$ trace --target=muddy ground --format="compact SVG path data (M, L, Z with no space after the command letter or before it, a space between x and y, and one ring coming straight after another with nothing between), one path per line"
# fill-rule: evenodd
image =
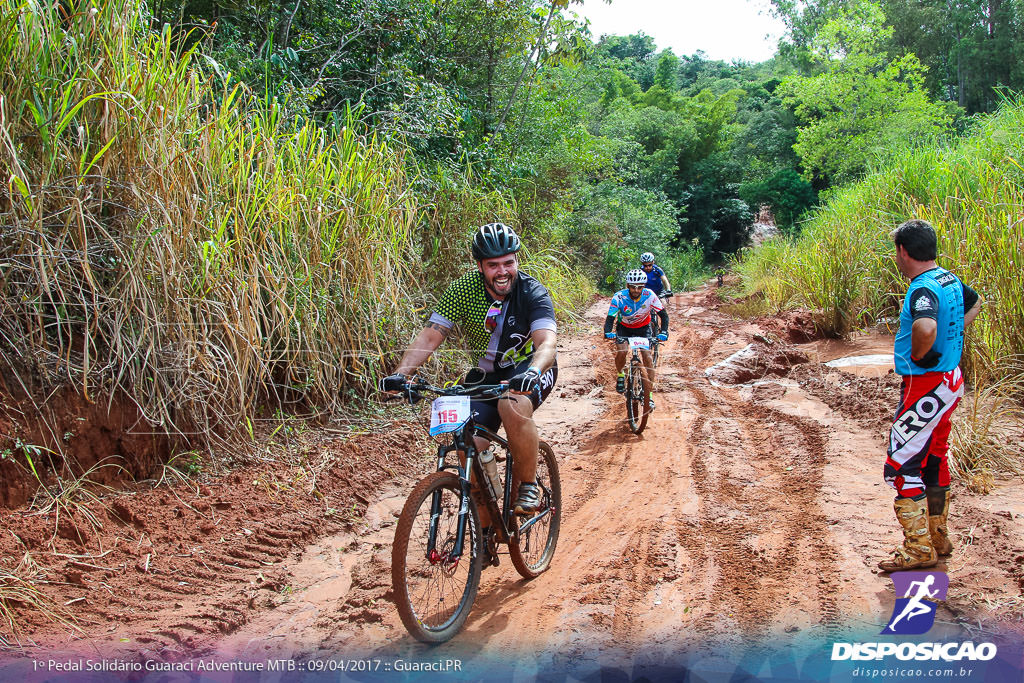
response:
M894 608L893 583L874 565L900 539L891 506L892 492L880 479L888 420L897 400L898 382L882 361L838 369L823 364L837 358L891 353L892 338L870 333L846 341L816 340L807 315L739 321L723 313L714 287L671 299L672 335L662 355L654 414L641 437L628 432L622 398L615 393L610 351L600 333L607 304L596 302L577 329L560 333L560 382L537 418L561 465L564 504L561 535L552 569L532 582L522 581L507 559L486 571L465 631L448 644L429 649L409 639L390 600L390 548L397 514L414 482L433 467L424 412L387 408L393 426L382 435L349 421L315 430L296 423L266 439L252 464L228 472L198 461L186 481L173 472L117 490L97 490L99 501L55 512L1 508L0 569L31 580L63 625L20 603L8 603L18 630L0 623L6 679L67 653L132 662L189 662L203 657L242 661L325 660L342 656L432 661L455 656L478 678L494 662L503 662L503 677L529 679L552 670L582 677L615 666L629 680L644 672L676 672L682 661L709 680L739 669L769 669L782 644L810 651L822 644L877 634ZM984 496L955 483L950 523L958 550L936 567L950 576L949 596L939 607L936 627L949 637L1019 643L1024 633L1024 497L1019 480L997 473L995 488ZM157 680L147 672L123 676Z

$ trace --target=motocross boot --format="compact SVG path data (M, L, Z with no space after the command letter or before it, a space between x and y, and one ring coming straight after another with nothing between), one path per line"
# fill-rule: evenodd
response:
M938 556L947 556L952 554L953 546L949 536L947 521L950 497L949 487L926 487L926 494L928 506L929 528L932 544Z
M898 520L903 528L905 539L903 544L895 549L891 557L880 562L878 566L881 570L889 572L932 567L937 564L937 555L932 545L929 527L928 510L924 495L918 499L910 498L897 498L894 503L894 508Z

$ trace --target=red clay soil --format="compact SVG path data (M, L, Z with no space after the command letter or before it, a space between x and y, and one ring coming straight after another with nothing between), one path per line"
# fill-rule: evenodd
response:
M536 417L543 437L552 444L561 465L564 504L558 552L548 572L523 583L507 560L485 571L469 620L455 641L428 651L410 641L391 603L389 554L396 516L415 481L433 467L424 413L396 408L397 423L387 434L341 435L313 426L286 446L261 443L262 459L221 475L208 471L195 482L149 481L101 494L102 501L87 506L102 528L80 514L45 515L24 506L1 510L0 569L31 579L48 600L76 618L74 632L22 604L14 604L19 632L0 623L0 635L25 647L12 656L29 657L44 651L81 649L168 660L215 654L234 657L309 657L332 652L402 652L514 658L541 666L622 660L654 648L669 653L706 643L741 644L801 634L836 638L885 622L893 606L892 581L874 566L900 539L892 509L892 492L881 480L887 417L896 406L894 378L866 379L818 364L820 342L793 344L807 329L804 317L739 321L721 311L717 292L707 288L671 299L672 333L659 366L655 411L641 436L628 432L622 397L615 393L611 350L600 334L607 303L594 303L580 332L560 334L559 383ZM1021 634L1024 540L1024 494L1016 481L998 473L994 492L983 497L955 482L950 522L957 550L936 567L951 576L950 594L938 612L945 623L982 625L985 633ZM751 344L754 374L710 381L707 370ZM859 355L889 341L852 339L838 352Z
M131 641L146 646L187 650L236 630L258 611L276 606L289 583L287 566L308 544L325 535L354 527L381 485L423 461L422 453L410 449L423 447L419 426L396 422L389 433L347 439L325 432L296 436L286 445L269 440L262 459L219 478L198 475L193 483L165 468L163 481L151 480L112 491L94 485L92 489L104 498L91 505L69 506L45 514L30 507L1 510L6 533L0 536L0 570L28 575L54 606L75 623L71 637L92 638L116 631L132 633ZM54 624L37 610L18 609L17 633L3 633L5 639L54 644ZM47 499L40 495L36 509Z
M26 461L30 457L40 477L59 476L72 480L87 472L91 481L102 484L145 478L154 473L169 456L169 439L146 422L137 406L122 395L99 401L87 401L73 388L61 390L41 399L30 395L10 373L0 376L0 448L7 456L0 460L0 506L14 508L26 504L39 485Z

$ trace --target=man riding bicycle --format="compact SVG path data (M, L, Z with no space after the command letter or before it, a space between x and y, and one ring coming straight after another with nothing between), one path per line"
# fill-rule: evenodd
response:
M656 339L663 342L668 340L668 314L658 296L646 286L647 276L642 270L635 269L628 272L625 277L627 288L616 293L612 298L604 328L606 338L616 341L615 352L615 360L617 376L616 391L623 394L625 390L625 378L624 367L627 355L627 349L624 339L630 337L649 337L651 332L652 313L657 313L661 323L661 331L656 335ZM645 368L644 387L646 394L651 394L654 377L653 359L649 350L640 350ZM647 412L653 412L655 405L653 398L650 398Z
M471 244L476 266L449 286L428 321L403 356L395 373L381 380L383 391L401 391L408 380L440 345L457 324L470 347L476 367L471 369L463 381L465 385L508 383L510 392L503 399L473 400L470 406L477 422L495 432L503 423L514 460L514 474L520 484L515 505L516 514L529 514L541 505L541 490L535 481L539 438L532 414L550 394L557 378L555 313L550 294L537 280L519 271L517 255L521 248L520 239L510 227L500 223L490 223L479 228ZM476 448L483 452L489 445L488 440L476 436ZM486 509L481 508L481 526L487 528Z
M662 300L667 299L673 296L672 288L663 269L656 265L654 254L650 252L645 252L640 255L641 269L646 275L646 287L659 297ZM653 319L651 328L652 334L657 334L659 328L657 319Z
M671 286L663 269L656 265L653 253L649 252L645 252L640 255L641 269L646 276L646 287L660 298L668 298L673 295Z

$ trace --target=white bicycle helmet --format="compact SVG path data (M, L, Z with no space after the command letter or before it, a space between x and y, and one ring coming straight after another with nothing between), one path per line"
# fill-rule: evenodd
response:
M654 263L656 257L650 252L645 252L640 255L640 262L643 264Z
M633 269L626 273L625 280L628 285L634 285L641 284L646 285L648 281L647 274L639 269Z

